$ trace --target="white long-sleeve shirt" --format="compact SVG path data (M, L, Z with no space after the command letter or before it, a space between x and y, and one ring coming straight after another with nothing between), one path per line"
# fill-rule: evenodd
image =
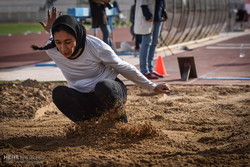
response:
M71 60L65 57L55 48L50 49L45 52L50 56L60 69L67 81L69 87L77 90L81 92L86 93L94 91L95 85L100 81L104 79L109 79L114 80L117 76L119 74L123 75L126 78L132 81L142 87L153 90L156 86L156 84L147 79L136 67L126 62L119 58L111 48L105 43L99 39L90 35L86 35L86 41L84 50L81 56L80 55L77 59Z

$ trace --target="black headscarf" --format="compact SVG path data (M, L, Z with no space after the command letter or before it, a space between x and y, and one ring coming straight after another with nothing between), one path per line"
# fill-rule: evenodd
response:
M35 45L30 46L35 50L47 50L56 47L54 39L54 30L59 26L62 25L66 26L72 30L76 39L76 47L74 51L70 57L67 58L72 60L78 58L82 53L84 51L86 38L86 31L85 27L74 18L70 16L66 15L64 15L59 17L58 17L53 24L51 29L53 37L53 38L49 40L52 42L43 47L39 47Z
M85 27L74 18L70 16L66 15L61 15L63 16L58 17L53 24L51 30L54 38L54 29L58 26L63 25L67 26L73 30L75 34L76 40L76 47L74 51L70 57L67 58L70 59L75 59L79 57L82 53L84 51L86 38L86 31Z

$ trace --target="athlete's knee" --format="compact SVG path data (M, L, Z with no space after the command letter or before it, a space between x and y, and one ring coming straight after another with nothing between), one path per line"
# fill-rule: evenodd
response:
M114 89L114 86L111 80L103 80L99 82L98 82L95 87L95 92L98 97L103 97L104 99L104 97L112 95L113 90L111 89Z

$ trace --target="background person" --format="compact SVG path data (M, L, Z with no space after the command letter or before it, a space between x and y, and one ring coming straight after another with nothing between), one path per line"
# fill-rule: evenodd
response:
M134 1L134 5L131 6L130 15L130 21L132 24L130 28L130 31L133 37L133 41L135 38L135 51L137 51L137 53L140 49L141 39L141 35L138 35L134 33L134 26L135 16L135 12L136 0Z
M99 26L101 30L103 35L103 41L108 44L108 45L112 47L112 43L111 34L109 27L109 23L108 22L106 13L105 8L107 7L112 8L111 3L110 5L110 0L89 0L89 2L91 10L92 24L92 28L99 28Z
M158 43L158 39L160 34L162 24L162 21L166 21L168 17L165 9L166 3L165 5L165 0L137 0L136 5L135 18L134 33L142 35L142 39L140 51L140 69L143 74L149 79L158 79L160 76L161 78L164 76L159 74L154 71L153 62L154 55L156 47Z

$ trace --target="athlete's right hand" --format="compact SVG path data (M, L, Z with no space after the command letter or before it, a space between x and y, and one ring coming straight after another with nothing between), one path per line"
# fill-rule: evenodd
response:
M48 11L48 15L47 24L45 24L45 23L41 21L39 22L47 32L50 32L50 28L51 29L53 24L57 17L57 11L55 7L53 7L51 12L51 14L49 9ZM61 13L58 15L61 16Z

